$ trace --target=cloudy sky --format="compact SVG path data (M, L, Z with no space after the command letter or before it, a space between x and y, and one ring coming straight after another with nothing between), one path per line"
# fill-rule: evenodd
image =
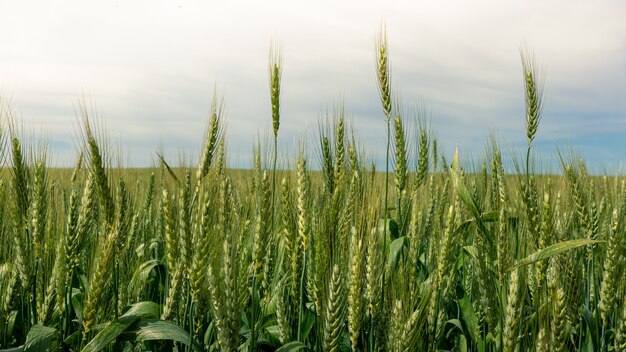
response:
M449 155L457 145L464 154L478 159L492 130L512 151L524 146L524 112L519 49L524 44L533 50L545 77L545 106L536 144L545 161L554 160L555 146L575 148L595 169L618 168L626 158L626 51L626 2L565 0L545 1L314 1L137 1L0 1L0 89L28 130L42 131L50 141L52 164L71 166L75 158L77 137L75 108L82 98L96 105L113 145L122 145L124 161L135 166L149 166L161 145L170 159L194 159L200 149L214 90L225 98L228 126L227 134L231 167L248 166L253 141L259 134L264 141L270 129L268 54L272 39L283 46L284 57L281 134L281 150L290 152L300 139L315 142L319 119L342 99L360 142L367 146L374 161L384 158L384 120L378 100L374 69L374 41L383 20L387 25L394 91L405 107L407 118L416 106L426 110L440 143Z

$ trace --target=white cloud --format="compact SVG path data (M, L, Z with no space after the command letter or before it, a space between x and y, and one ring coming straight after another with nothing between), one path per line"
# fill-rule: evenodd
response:
M84 91L96 101L107 123L111 135L129 148L134 165L149 165L160 142L175 158L181 148L198 151L215 84L225 98L228 112L230 149L236 159L246 161L257 131L266 132L270 122L267 70L268 48L273 37L284 46L285 62L282 106L281 137L286 145L292 145L295 137L316 133L317 117L342 96L363 142L376 149L384 144L380 132L383 125L374 78L373 45L380 21L385 20L388 29L394 88L408 106L423 100L443 145L450 149L459 144L479 155L490 128L501 131L501 136L513 144L524 140L523 96L518 49L524 41L533 49L546 75L545 114L538 137L561 142L593 131L626 130L624 98L626 91L626 24L620 15L626 13L626 4L620 1L418 1L376 2L372 1L316 2L305 3L289 1L257 2L147 1L25 1L0 4L0 30L4 37L0 49L0 86L5 95L10 95L26 120L43 126L54 139L70 143L74 132L73 106ZM62 148L56 152L61 163L71 166L73 153ZM610 128L593 126L611 124Z

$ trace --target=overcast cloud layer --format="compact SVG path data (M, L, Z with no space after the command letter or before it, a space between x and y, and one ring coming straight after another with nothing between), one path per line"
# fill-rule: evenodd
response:
M283 46L284 58L281 134L282 151L292 150L302 137L314 142L320 117L342 98L360 141L367 146L375 161L384 158L384 121L379 104L374 71L374 41L382 19L387 25L394 89L406 107L424 106L445 152L451 153L456 145L467 155L480 156L491 130L496 132L504 143L514 149L525 144L523 94L519 48L523 43L532 48L545 75L545 106L537 141L544 160L553 160L555 146L575 148L598 170L605 166L616 170L626 157L626 8L626 1L342 1L303 2L299 1L5 1L0 2L0 89L27 125L50 136L52 164L71 167L76 155L76 104L84 96L97 105L113 144L122 145L128 165L150 166L160 145L170 158L195 158L200 148L215 87L225 99L228 122L227 135L232 167L247 167L255 137L268 135L270 124L268 77L268 53L272 38Z

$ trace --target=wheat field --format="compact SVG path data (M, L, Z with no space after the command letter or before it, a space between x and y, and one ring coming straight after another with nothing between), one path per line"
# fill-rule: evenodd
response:
M301 148L295 160L278 160L282 58L279 47L271 50L269 71L273 146L255 148L252 170L229 170L226 160L224 119L218 97L213 105L201 157L194 168L174 168L162 157L158 168L143 170L111 168L106 136L87 109L79 109L81 147L74 170L48 168L46 146L29 145L8 105L2 107L0 195L0 351L404 351L626 351L626 320L624 246L626 203L626 178L619 176L593 176L574 154L560 153L560 174L539 173L533 147L540 128L543 96L537 67L525 52L521 53L525 103L527 153L508 159L494 137L480 160L465 160L457 153L446 158L426 121L402 114L391 86L386 36L381 34L376 44L376 70L386 142L384 170L376 170L354 139L359 124L350 125L341 108L322 125L316 150ZM295 165L291 170L276 165Z

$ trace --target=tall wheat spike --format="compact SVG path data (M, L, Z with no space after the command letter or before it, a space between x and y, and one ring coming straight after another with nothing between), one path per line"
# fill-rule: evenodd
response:
M504 342L503 351L507 352L511 352L515 350L515 345L517 344L518 336L519 303L520 293L519 291L520 281L519 275L521 270L515 268L510 275L507 303L505 314L504 323L503 336Z
M620 220L618 210L614 208L613 212L607 249L606 258L604 264L603 280L602 281L600 291L600 298L599 307L601 311L601 318L604 325L607 325L617 299L615 294L618 285L617 278L619 267Z
M331 352L339 351L339 345L342 329L343 331L345 308L345 292L343 276L339 265L335 264L333 267L330 283L328 297L328 301L326 305L326 312L324 332L324 350Z

